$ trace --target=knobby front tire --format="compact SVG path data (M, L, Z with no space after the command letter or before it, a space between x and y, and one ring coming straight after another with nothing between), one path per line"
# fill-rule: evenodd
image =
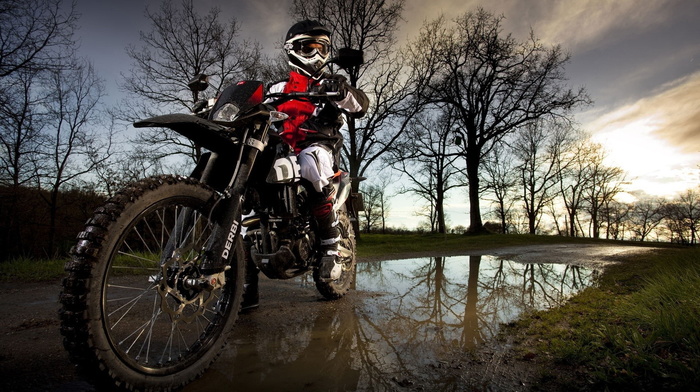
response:
M235 261L225 274L227 284L212 291L191 284L199 277L199 267L211 237L222 232L216 223L209 221L212 209L219 196L211 189L192 178L161 176L140 181L109 200L97 210L78 237L78 241L65 268L67 272L61 295L61 331L66 349L82 371L98 383L107 382L124 390L170 390L180 388L202 374L219 355L226 343L226 337L236 320L242 295L244 259L241 242L236 247Z

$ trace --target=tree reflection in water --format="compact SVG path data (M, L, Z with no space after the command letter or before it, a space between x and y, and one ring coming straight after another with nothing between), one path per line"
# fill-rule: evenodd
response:
M356 289L364 300L306 303L313 308L310 318L291 319L285 325L267 324L262 320L248 319L239 329L233 346L204 378L193 385L191 390L218 390L227 385L242 390L297 390L307 388L333 391L350 390L382 391L395 389L405 380L412 380L419 374L422 381L430 383L430 390L453 390L459 380L439 379L441 372L430 372L430 367L449 361L452 353L471 349L494 336L502 324L515 320L524 312L557 306L577 292L593 284L598 272L580 267L560 264L523 264L488 256L439 257L358 264Z
M544 309L559 305L573 294L594 283L597 271L576 266L559 264L523 264L488 256L466 256L462 257L419 259L383 262L381 269L372 267L358 271L358 290L377 291L388 293L368 303L364 307L372 309L371 313L379 315L377 322L388 328L398 328L406 332L402 334L407 338L463 348L470 348L494 336L501 324L510 322L526 311Z

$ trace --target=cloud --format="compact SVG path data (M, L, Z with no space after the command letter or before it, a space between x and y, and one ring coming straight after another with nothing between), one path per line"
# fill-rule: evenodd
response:
M292 4L292 0L267 0L245 1L234 1L222 2L218 0L200 0L196 7L204 12L213 7L221 9L220 21L226 21L230 18L235 18L240 28L241 37L250 41L259 43L267 54L278 54L281 50L280 42L293 22L293 18L288 14Z
M666 124L657 131L658 135L674 144L682 147L685 152L700 152L700 71L684 79L681 84L664 92L650 101L647 107L651 110L656 108L654 105L658 104L660 107L656 110L664 110Z
M546 43L551 44L565 43L568 48L583 46L587 47L600 45L602 41L613 41L666 22L675 8L668 5L679 2L672 0L663 0L640 2L636 0L583 0L571 1L549 0L529 1L507 0L492 0L486 5L476 0L432 0L427 3L421 0L407 0L405 16L409 23L407 30L415 33L425 19L430 20L443 13L448 17L455 16L475 9L480 6L491 12L505 15L504 27L506 32L511 32L520 37L524 37L533 29L536 36Z
M593 133L594 139L607 147L610 164L620 167L626 171L633 183L632 188L656 195L669 195L697 185L697 170L700 163L700 71L665 85L647 97L613 110L586 125L585 128Z
M570 47L597 47L606 42L615 41L666 22L671 14L672 7L667 6L672 0L666 0L639 2L638 0L598 0L560 1L553 0L539 2L538 17L534 19L534 28L537 36L547 43L557 43L564 42ZM525 2L521 2L520 7L526 7Z
M599 130L604 133L627 128L634 124L645 127L651 136L664 140L686 153L700 153L700 71L690 75L663 86L654 94L616 110L589 125L593 131Z

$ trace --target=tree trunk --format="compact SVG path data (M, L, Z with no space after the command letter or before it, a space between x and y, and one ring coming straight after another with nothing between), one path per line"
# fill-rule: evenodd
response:
M357 148L355 140L356 128L356 124L354 119L348 117L347 122L350 146L350 153L347 157L348 163L348 168L351 180L351 189L352 193L359 193L361 160L357 156ZM351 221L356 239L360 239L361 233L359 219L351 219ZM359 211L355 212L359 215ZM369 226L368 231L369 233Z
M569 223L570 229L569 227L570 233L568 234L572 237L577 237L576 222L576 217L577 213L575 209L572 208L569 214Z
M470 132L467 139L466 163L470 212L470 225L467 231L468 234L481 234L485 232L480 212L479 189L479 179L478 175L480 159L480 148L474 140L477 137Z
M536 224L537 216L536 212L532 211L533 212L528 212L528 224L529 234L533 234L532 235L536 234Z
M599 210L596 205L592 208L591 215L592 237L593 238L598 239L600 236L600 226L598 214Z
M440 200L439 204L436 205L437 225L437 229L438 233L443 234L447 233L446 232L446 221L444 211L444 206L442 200Z
M500 210L501 224L501 228L502 234L508 234L507 225L507 218L505 210L505 203L501 200L500 202L499 200Z
M56 229L56 219L57 215L58 203L59 190L57 186L51 191L49 206L49 213L50 211L47 251L47 256L51 258L55 256L54 249L55 245Z

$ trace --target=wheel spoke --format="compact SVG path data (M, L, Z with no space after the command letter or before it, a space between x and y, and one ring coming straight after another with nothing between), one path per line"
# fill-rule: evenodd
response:
M202 253L216 231L208 218L211 213L204 202L181 201L176 198L152 203L148 210L139 213L137 219L127 224L115 246L106 277L102 302L105 328L119 355L133 367L148 373L154 370L165 373L196 361L210 346L209 342L220 339L225 322L220 319L231 314L232 303L223 303L224 290L233 290L232 286L227 285L212 292L191 287L185 282L189 279L202 277L199 268L203 260Z
M163 351L160 358L160 363L162 364L170 361L172 357L172 353L173 339L177 324L178 323L172 323L166 344L164 346ZM167 352L168 356L168 360L166 362L164 359L166 355Z
M150 248L148 244L145 240L141 233L142 232L135 227L133 230L134 232L139 238L145 249L148 253L153 253ZM148 224L147 221L146 224Z
M128 305L129 307L110 327L110 329L114 329L121 321L133 308L141 298L150 291L155 286L150 285L147 289L143 290L141 294L135 297L128 302L107 314L110 318L119 311ZM116 299L112 299L107 301L110 302L118 300ZM135 288L127 288L130 289L137 289ZM111 287L116 287L115 285Z
M224 339L236 318L243 285L243 261L236 259L235 270L226 273L226 284L211 292L197 284L205 278L201 266L214 252L208 246L214 243L211 238L221 230L216 221L212 222L208 219L226 204L217 192L193 179L175 176L158 176L138 181L104 202L87 222L82 235L71 251L71 258L61 296L61 331L67 348L86 373L93 374L117 385L127 385L135 390L152 390L168 379L178 380L174 387L180 387L200 374L212 362L201 360L223 347ZM241 249L236 249L236 255L241 256Z

